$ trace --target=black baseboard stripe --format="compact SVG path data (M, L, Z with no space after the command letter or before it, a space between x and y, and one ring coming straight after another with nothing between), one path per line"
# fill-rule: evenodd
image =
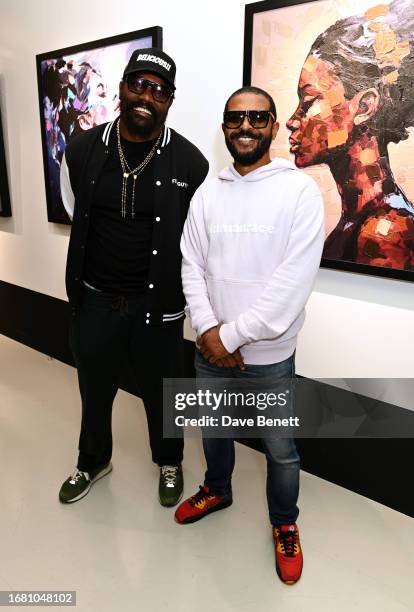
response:
M298 439L297 443L301 458L302 469L317 476L413 517L414 513L411 492L413 464L413 439ZM40 352L73 366L73 361L68 344L68 329L71 317L68 302L8 283L0 280L0 333ZM192 377L194 373L193 364L194 344L189 341L185 341L186 376ZM127 373L122 383L122 388L136 395L131 377ZM260 440L240 440L241 442L261 452ZM321 511L323 515L324 500L321 500Z

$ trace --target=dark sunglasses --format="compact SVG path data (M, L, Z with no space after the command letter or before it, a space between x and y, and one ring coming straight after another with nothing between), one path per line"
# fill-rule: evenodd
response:
M126 81L129 91L136 94L142 94L149 87L151 91L153 99L159 102L164 103L168 101L172 97L173 93L172 89L167 86L157 83L141 77L137 75L127 75L124 80Z
M259 129L264 128L268 125L270 116L274 122L276 118L273 113L267 110L248 110L244 111L227 111L223 113L223 122L226 128L231 129L239 128L243 123L246 116L250 124L253 128L257 128Z

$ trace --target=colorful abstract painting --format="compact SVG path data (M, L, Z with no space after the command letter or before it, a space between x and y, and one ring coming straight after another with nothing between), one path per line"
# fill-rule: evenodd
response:
M158 26L51 52L37 55L37 67L45 181L48 217L49 221L60 223L69 223L60 195L60 164L66 146L70 139L82 131L111 120L117 116L119 103L118 90L123 71L132 52L139 48L157 47L162 48L162 29Z
M284 2L266 1L246 6L246 25L244 82L266 89L275 99L281 128L272 146L272 155L288 158L315 179L323 192L326 217L326 237L322 266L414 280L414 76L414 2L410 0L395 0L377 4L371 0L321 0L314 2Z
M6 160L4 143L3 134L1 114L1 108L0 111L0 217L10 217L12 213L11 212L9 189Z

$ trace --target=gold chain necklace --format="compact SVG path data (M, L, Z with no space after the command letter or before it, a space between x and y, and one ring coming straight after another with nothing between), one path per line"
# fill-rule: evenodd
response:
M117 137L118 151L123 174L122 181L121 204L121 214L122 218L126 218L127 212L126 204L128 179L131 175L133 180L132 187L131 218L134 219L135 215L135 190L136 180L138 176L145 168L151 160L159 144L161 138L162 130L161 131L156 142L144 160L135 168L131 170L128 164L121 145L120 128L120 120L118 120L116 129L117 133Z

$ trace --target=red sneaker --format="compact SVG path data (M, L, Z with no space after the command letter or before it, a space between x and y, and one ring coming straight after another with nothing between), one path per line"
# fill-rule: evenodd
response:
M294 584L300 579L303 566L303 557L300 543L298 526L295 524L288 525L279 525L273 528L273 534L275 546L276 570L279 577L285 584Z
M210 494L208 486L200 486L197 493L180 504L175 513L175 521L181 524L186 524L195 522L201 519L208 514L230 506L232 503L232 495L218 496Z

